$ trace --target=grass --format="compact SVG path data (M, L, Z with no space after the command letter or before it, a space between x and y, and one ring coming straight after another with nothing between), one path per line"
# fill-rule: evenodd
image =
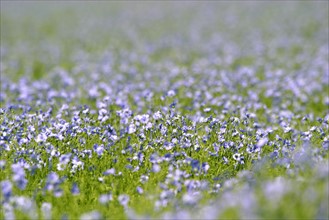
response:
M328 44L328 2L268 3L235 5L221 2L195 3L88 3L79 7L74 3L62 3L55 7L52 3L22 3L25 7L19 7L17 3L1 2L1 56L0 147L1 219L139 219L256 219L328 219L328 92L328 50L324 49ZM103 203L105 193L109 195L109 201ZM73 186L78 186L78 192L74 193ZM110 168L113 174L105 174ZM47 204L51 210L44 211Z

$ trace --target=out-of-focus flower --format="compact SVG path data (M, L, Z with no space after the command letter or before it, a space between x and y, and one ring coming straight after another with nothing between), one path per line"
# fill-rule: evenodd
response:
M43 218L47 220L52 218L52 207L51 203L45 202L43 204L42 202L41 209L41 210Z
M115 168L110 168L112 169L109 169L104 172L103 171L103 175L107 176L110 175L115 175Z
M54 196L58 197L62 196L63 190L59 188L60 183L61 185L61 180L56 172L52 172L48 175L46 183L45 188L46 191L53 192Z
M113 197L111 193L107 193L109 194L101 194L99 197L99 201L101 204L105 204L108 203L108 202L113 200Z
M27 179L25 177L25 171L23 167L19 164L12 164L12 168L13 174L12 178L15 183L16 183L17 187L21 189L21 190L25 189L25 188L27 184Z
M42 133L38 134L38 135L35 139L36 142L38 143L45 142L48 138L48 137L45 133Z
M71 193L74 195L79 195L80 193L80 191L77 183L73 183L72 190L71 188Z
M176 95L176 92L174 90L170 90L167 92L167 96L172 97Z
M102 156L102 155L104 151L105 150L103 145L99 145L95 144L93 147L94 151L96 152L98 156Z
M129 200L129 196L124 194L120 195L119 194L118 200L121 205L125 207L128 205Z
M0 169L4 169L6 164L6 161L4 160L0 160Z
M139 186L137 186L136 190L138 194L143 194L144 191L143 188L142 188Z
M14 204L16 205L17 209L26 214L32 219L38 218L37 217L37 213L36 206L35 202L31 199L27 197L21 196L17 197L14 197L13 200Z
M131 134L136 132L136 128L135 124L130 124L128 127L128 132L127 130L128 134Z
M152 167L152 172L156 173L160 172L161 168L160 165L156 164L153 164Z
M2 194L3 195L5 200L7 200L11 197L12 193L12 184L9 180L5 180L1 182L1 186Z
M261 148L268 142L268 138L264 137L266 138L262 138L257 142L256 147Z
M82 215L81 214L80 220L98 220L102 219L102 215L97 211L92 211L87 213L86 213Z
M158 120L162 118L162 115L160 111L158 111L153 114L153 118L156 120Z

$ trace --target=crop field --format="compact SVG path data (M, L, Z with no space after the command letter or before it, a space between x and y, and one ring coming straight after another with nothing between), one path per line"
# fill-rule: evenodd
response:
M208 1L128 1L124 2L90 1L1 1L1 36L0 150L0 219L209 219L329 219L329 213L329 39L329 1Z

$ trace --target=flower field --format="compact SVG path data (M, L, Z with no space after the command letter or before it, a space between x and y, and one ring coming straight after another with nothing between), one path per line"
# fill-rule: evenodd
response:
M43 2L35 1L19 2L1 1L1 36L0 150L0 219L329 219L329 50L329 5L328 1L274 2L251 1L239 2L132 1L123 2L55 1Z

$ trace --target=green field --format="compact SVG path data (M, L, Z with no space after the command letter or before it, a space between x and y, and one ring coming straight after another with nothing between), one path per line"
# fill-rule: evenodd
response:
M1 79L0 112L0 219L329 219L329 61L329 3L325 1L217 1L127 1L123 2L91 1L1 1L0 62Z

